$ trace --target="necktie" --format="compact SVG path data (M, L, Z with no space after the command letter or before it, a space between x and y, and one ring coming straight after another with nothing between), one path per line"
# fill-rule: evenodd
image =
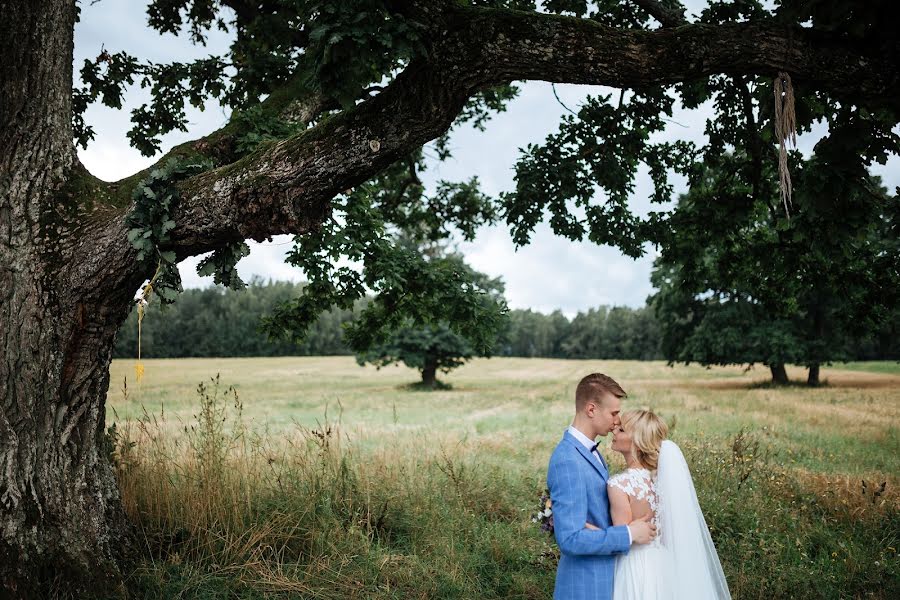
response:
M602 457L600 453L598 448L599 444L594 444L591 448L590 450L592 454L596 451L598 458L599 456L600 461L604 466L605 468L605 462Z

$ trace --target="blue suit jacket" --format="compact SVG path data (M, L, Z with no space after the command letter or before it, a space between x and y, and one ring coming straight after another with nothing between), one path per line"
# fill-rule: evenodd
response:
M584 446L567 431L551 456L548 471L548 485L552 502L555 537L561 552L554 593L554 600L609 600L612 596L615 555L629 552L630 538L627 526L611 526L609 503L606 487L609 472ZM587 521L597 526L599 530L585 529Z

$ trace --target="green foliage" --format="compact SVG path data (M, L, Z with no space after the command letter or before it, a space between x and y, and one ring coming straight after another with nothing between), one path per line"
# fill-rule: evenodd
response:
M132 128L127 134L133 146L148 156L160 151L159 139L165 133L176 130L187 132L187 118L185 110L185 99L194 107L203 109L207 98L220 98L225 91L225 85L221 80L221 74L227 65L220 57L210 57L187 64L177 62L164 65L148 65L140 83L142 87L149 87L152 99L149 105L142 105L132 111Z
M654 269L653 282L660 292L651 300L663 330L663 351L668 360L712 364L820 364L849 358L863 342L886 328L897 307L900 270L895 232L899 216L897 199L887 195L874 178L863 186L837 175L817 156L795 168L798 190L791 219L774 209L774 173L758 189L768 189L771 197L753 197L752 184L741 179L751 158L734 156L720 159L726 170L709 169L704 184L692 188L680 201L671 220L672 228Z
M651 134L664 128L663 114L670 116L674 100L664 91L634 91L626 102L624 89L615 103L611 95L588 98L576 117L565 115L558 134L550 135L542 146L530 145L516 166L516 191L501 195L506 219L512 230L514 241L520 245L527 244L534 229L549 213L549 223L555 234L579 241L586 237L595 243L615 245L628 255L636 257L643 254L643 242L654 238L663 214L651 212L647 219L637 218L628 207L628 199L634 188L634 179L641 164L649 169L655 190L652 200L658 203L669 201L673 188L666 178L668 168L684 175L694 156L693 146L687 142L655 143L650 141ZM598 190L603 194L603 202L596 202Z
M253 278L245 289L238 291L216 287L201 289L187 289L180 295L177 302L163 310L151 303L145 309L142 328L142 358L171 358L204 356L227 357L250 356L284 356L352 354L343 339L343 324L354 319L354 315L362 309L361 304L352 310L331 309L319 315L301 342L269 339L260 327L262 317L270 313L278 306L302 293L303 285L284 282L265 282ZM113 353L115 358L129 358L137 355L137 311L132 311L118 333Z
M243 242L237 242L223 247L216 250L209 256L200 261L197 267L198 274L202 276L213 275L214 283L233 289L242 289L247 286L239 276L236 269L236 263L242 258L250 254L250 250L247 244Z
M221 98L227 88L222 74L227 65L220 57L210 57L189 63L174 63L160 65L141 62L138 58L122 52L112 54L103 49L95 60L85 60L80 72L82 86L73 90L73 118L75 137L78 144L85 148L94 135L93 128L84 122L83 113L90 104L99 100L108 107L122 109L122 95L126 86L133 84L137 78L142 88L150 88L151 102L132 110L132 128L127 135L133 146L149 157L160 150L159 136L174 130L187 131L186 101L196 108L203 109L208 98Z
M151 303L145 310L142 332L142 356L149 358L171 358L197 356L283 356L353 354L344 339L344 325L358 317L367 299L356 303L352 309L331 309L319 315L302 340L269 339L260 328L261 319L282 304L303 293L305 285L254 279L240 292L218 287L185 290L174 305L162 312ZM511 310L496 343L496 353L502 356L621 359L660 359L658 326L651 311L645 308L640 309L599 307L577 315L571 322L559 311L546 315L529 310ZM119 332L113 354L117 359L135 356L137 345L137 313L133 310ZM476 356L472 345L445 325L402 329L390 339L402 337L404 331L433 331L448 342L442 345L458 345L464 355ZM885 342L871 349L867 357L885 356L894 338L885 330ZM495 285L499 282L487 280L483 285Z
M659 326L651 310L647 308L632 309L627 307L600 307L578 315L572 320L569 330L569 334L563 345L565 356L571 358L592 358L638 360L654 360L660 358L660 341Z
M513 356L585 359L655 360L661 358L659 327L652 311L647 308L612 307L600 306L577 314L571 321L559 311L546 315L529 310L515 310L510 312L510 323L502 338L502 356Z
M417 327L405 327L392 334L387 342L376 346L364 353L357 355L357 361L361 366L369 362L379 368L398 363L402 363L411 368L419 370L426 385L435 385L436 381L432 379L438 371L446 373L464 364L475 356L475 352L469 341L454 332L445 324Z
M84 146L93 138L93 130L82 118L87 106L98 100L111 107L120 109L122 90L136 81L151 91L151 101L134 110L128 136L134 146L147 156L159 151L160 137L173 130L187 131L186 102L201 109L207 100L216 99L232 109L248 109L258 104L262 98L292 80L301 80L308 91L318 90L346 109L368 94L366 90L424 52L421 27L388 9L384 0L346 0L342 2L275 0L257 4L237 3L232 17L220 2L210 0L153 0L147 8L149 25L161 33L177 34L186 28L194 44L205 44L206 35L212 28L236 32L234 41L225 56L211 56L188 63L155 64L121 52L112 54L103 49L94 60L86 60L80 72L82 85L75 89L74 120L77 141Z
M443 321L435 323L406 323L393 332L385 341L357 354L357 362L361 365L372 363L379 368L401 362L421 372L423 385L434 386L436 382L436 371L447 373L463 364L475 356L489 356L496 343L493 339L488 345L478 348L477 343L452 330L449 323ZM506 317L506 304L503 295L504 286L500 279L492 279L466 265L461 255L449 252L440 244L431 243L405 233L398 238L398 245L406 248L427 259L429 264L440 262L454 264L457 270L465 274L465 279L478 288L485 311L498 311L501 317ZM480 332L484 339L496 338L506 326L505 318L493 318L487 323L492 329Z
M224 30L227 24L221 18L217 19L218 4L216 0L155 0L147 7L148 24L162 33L168 33L177 35L185 24L189 25L191 38L194 42L201 44L205 42L205 32L215 25Z
M371 83L379 83L384 75L426 51L421 39L423 27L388 10L386 0L354 0L350 2L306 1L307 14L316 16L309 29L309 43L306 50L307 61L303 65L308 85L319 88L326 96L334 97L344 109L352 107L359 96L361 88Z
M843 0L782 0L776 13L779 18L789 22L810 22L813 27L827 31L840 33L850 38L862 39L879 44L889 43L895 39L895 29L890 22L882 18L885 12L892 4L887 0L881 0L862 2L847 2Z
M76 143L85 149L94 136L94 129L84 121L83 114L87 107L99 98L105 106L116 109L122 109L122 96L125 86L134 82L135 75L139 73L141 69L137 59L123 52L111 54L103 49L94 61L85 60L80 73L81 81L84 86L73 89L73 126Z
M253 106L244 110L236 111L232 116L232 122L240 133L236 138L236 150L241 155L249 154L257 148L262 143L284 138L298 131L298 125L287 122L272 114L263 110L261 106Z
M548 315L530 310L511 310L508 328L503 334L501 355L508 356L561 358L567 356L566 351L567 342L571 333L570 322L561 311L557 310Z
M628 256L641 256L648 241L657 243L672 229L668 211L651 211L645 218L634 214L627 204L640 164L649 171L653 184L652 203L664 203L672 199L668 171L687 176L692 187L702 184L706 169L741 169L737 173L758 198L768 194L768 172L778 162L772 144L772 118L774 114L771 80L720 75L667 88L662 86L621 91L619 97L589 97L576 116L565 117L558 131L540 145L529 145L516 165L516 189L501 196L505 217L517 244L527 243L536 225L546 219L555 233L576 240L588 239L620 248ZM889 111L855 107L822 93L795 86L798 131L805 132L822 119L829 124L829 132L817 153L837 177L865 182L865 165L886 160L887 153L898 153L897 136L892 131L898 116ZM798 23L811 19L826 29L854 35L872 35L878 43L889 44L884 20L872 18L873 11L886 10L886 1L863 7L834 0L799 0L780 3L774 13L785 22ZM607 1L562 0L545 3L547 11L592 19L616 27L646 27L650 16L635 4ZM663 129L677 99L685 108L694 108L711 101L714 114L707 122L708 141L701 149L684 142L653 143L653 135ZM719 24L738 21L771 19L772 13L760 1L713 2L700 14L700 22ZM731 165L728 155L735 148L746 149L754 159ZM665 8L680 10L677 2L660 2ZM829 145L836 151L829 156L823 150Z
M347 196L334 202L335 212L316 235L295 238L295 246L289 254L288 262L302 269L310 281L301 297L277 310L265 323L269 333L276 336L303 332L322 311L332 306L349 309L369 291L374 295L356 321L347 327L346 340L355 351L363 351L387 339L390 333L412 322L415 326L443 321L449 322L455 331L467 337L478 352L489 352L495 340L493 335L505 311L505 304L490 297L477 276L457 259L442 258L428 259L416 250L399 243L390 235L382 212L375 207L380 197L369 184L357 188ZM349 266L336 266L341 259L362 265L361 272Z
M132 193L134 208L126 218L128 241L138 250L137 260L141 262L158 262L157 272L153 279L154 290L164 303L173 303L181 289L181 280L177 265L177 258L174 251L163 249L170 240L170 233L176 224L172 217L179 194L176 184L180 180L199 170L204 170L208 165L192 163L180 163L172 158L162 167L154 170L143 180L136 185Z
M266 356L315 356L353 353L344 340L344 323L351 321L362 311L365 300L356 304L352 310L334 308L319 315L302 340L269 339L260 328L260 320L278 306L303 293L304 284L255 280L239 292L219 287L185 290L175 304L161 311L152 302L145 310L142 333L142 355L147 358ZM651 307L637 308L600 306L578 314L571 320L559 311L546 315L532 310L511 310L496 346L496 356L559 358L655 360L665 357L660 343L670 339L663 336L673 325L660 326ZM856 360L900 359L900 307L895 307L883 327L855 341L849 339L846 354ZM719 335L711 341L716 352L722 353L721 346L740 342L746 347L760 344L779 334L773 325L743 329L746 319L742 314L731 318L723 310L721 318L705 321ZM133 311L118 333L113 357L128 358L137 355L137 313ZM703 356L702 340L711 336L698 337L690 352ZM742 362L765 362L768 356L758 353ZM746 306L734 304L730 310L746 310Z

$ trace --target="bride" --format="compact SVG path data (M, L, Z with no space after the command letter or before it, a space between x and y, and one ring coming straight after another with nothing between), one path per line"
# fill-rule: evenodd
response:
M607 485L613 525L626 525L634 520L650 515L651 521L658 527L659 537L649 544L631 547L630 553L618 556L615 571L613 600L711 600L730 599L730 593L714 546L700 508L687 464L678 446L667 439L668 427L654 412L641 410L622 413L621 424L613 433L612 448L625 458L626 470L610 478Z

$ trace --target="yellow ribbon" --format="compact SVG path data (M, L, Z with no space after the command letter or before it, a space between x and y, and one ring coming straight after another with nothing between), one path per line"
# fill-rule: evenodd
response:
M138 383L142 381L144 373L144 366L141 360L141 338L142 322L144 315L144 305L149 302L149 298L152 293L153 289L152 285L159 274L161 270L161 262L158 262L158 266L156 272L153 276L143 288L141 295L138 301L138 337L137 360L134 366L135 376Z

